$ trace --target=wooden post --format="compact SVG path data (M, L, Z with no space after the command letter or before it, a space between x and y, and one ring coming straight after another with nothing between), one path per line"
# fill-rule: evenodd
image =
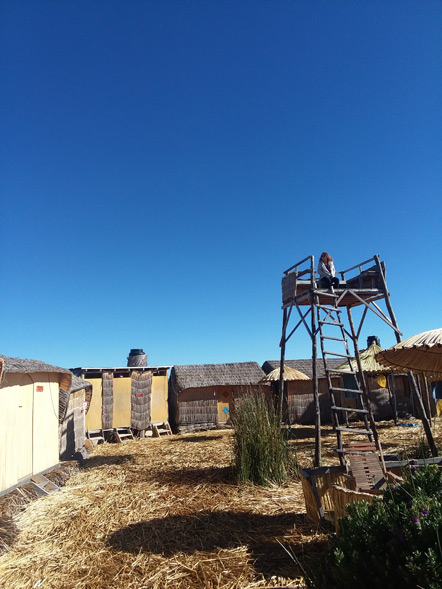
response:
M391 380L387 375L387 386L389 391L392 396L392 402L393 414L395 425L396 425L398 420L397 407L397 403L396 392L394 374L391 374Z
M419 393L416 381L413 372L408 373L413 394L418 406L421 415L421 419L432 454L434 457L438 456L437 450L432 434L426 414L424 405L422 399L421 395Z
M322 463L321 432L321 423L320 406L318 385L317 366L317 342L316 329L315 306L315 296L313 292L315 287L314 255L311 258L311 327L312 349L312 377L314 398L315 410L315 444L314 467L320 467Z
M280 343L281 347L280 368L279 389L277 409L278 414L281 422L282 422L282 410L283 406L284 386L284 370L285 356L286 334L287 314L287 310L288 309L284 308L283 313L283 321L281 342Z

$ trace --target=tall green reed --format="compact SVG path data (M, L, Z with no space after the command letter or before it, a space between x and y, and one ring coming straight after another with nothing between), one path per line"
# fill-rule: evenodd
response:
M232 423L234 430L234 448L235 468L237 477L240 482L251 482L257 485L266 486L273 484L281 484L287 480L291 474L292 460L288 444L287 435L281 424L279 416L272 403L262 392L255 392L250 390L235 399L235 409L232 416Z

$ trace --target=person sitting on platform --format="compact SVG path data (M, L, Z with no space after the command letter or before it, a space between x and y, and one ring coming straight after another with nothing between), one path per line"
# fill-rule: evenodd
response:
M339 287L339 279L335 275L335 270L333 260L331 256L327 252L323 252L321 255L318 266L317 271L320 277L318 284L319 288L324 288Z

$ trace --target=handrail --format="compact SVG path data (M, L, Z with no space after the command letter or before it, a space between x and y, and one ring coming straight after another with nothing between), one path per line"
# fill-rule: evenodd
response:
M312 260L314 256L310 255L308 256L299 262L291 266L291 267L284 271L284 274L287 275L293 268L297 268L302 264L308 260ZM307 270L302 272L302 275L308 272L310 270Z
M304 275L312 272L314 258L313 255L310 255L305 258L299 262L293 265L282 273L287 276L292 270L296 268L296 272L298 278ZM361 274L363 271L363 266L372 262L376 262L376 256L367 260L345 270L337 272L341 275L343 281L345 278L345 274L353 270L358 269ZM311 267L307 269L299 272L297 267L310 260ZM315 273L313 269L313 274Z
M357 268L359 269L360 273L363 271L362 268L365 264L375 261L375 259L374 257L372 258L354 266L343 271L339 271L343 278L344 276L344 274L351 271Z

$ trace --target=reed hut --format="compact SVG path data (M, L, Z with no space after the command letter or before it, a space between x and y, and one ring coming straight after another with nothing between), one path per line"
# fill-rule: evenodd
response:
M374 417L377 420L397 419L397 417L405 417L414 412L413 408L408 374L396 369L381 364L376 360L375 355L382 351L379 340L376 336L370 336L367 340L367 348L360 351L361 366L364 374L368 394ZM343 374L344 388L356 388L352 375ZM351 399L351 393L347 393L346 406L351 406L355 401ZM355 359L351 360L353 370L358 373L358 367ZM345 370L349 367L347 361L338 368ZM433 416L435 410L433 406L432 411Z
M269 385L260 383L265 374L257 362L244 362L238 363L172 366L169 382L169 412L171 424L174 430L180 433L197 430L213 429L228 424L235 398L248 391L262 391L268 394L270 390Z
M284 366L295 370L303 374L309 379L301 378L285 379L285 386L287 387L288 411L288 419L290 423L295 423L307 425L315 424L315 412L313 383L312 379L313 375L313 367L311 359L302 359L298 360L285 360ZM318 386L321 420L322 424L331 422L331 406L327 380L325 373L322 359L317 359L316 369L318 377ZM280 368L280 361L269 360L263 363L262 369L267 375L274 371L278 375ZM342 378L338 375L332 378L333 386L339 386ZM336 360L336 367L342 361Z
M105 440L111 439L115 430L122 429L130 430L141 437L152 432L152 427L157 425L168 424L168 374L169 366L154 367L139 365L140 366L84 368L76 368L72 370L74 374L88 381L92 386L92 397L89 410L86 415L86 430L88 437L92 438L98 433Z
M72 380L70 389L66 390L60 387L59 408L59 426L60 448L60 459L65 460L71 459L75 453L83 450L86 434L85 418L90 406L92 395L92 384L79 377L72 374Z
M8 492L18 485L28 482L33 476L47 472L59 464L59 389L70 390L72 375L69 370L48 364L38 360L14 358L1 355L0 393L0 493Z

